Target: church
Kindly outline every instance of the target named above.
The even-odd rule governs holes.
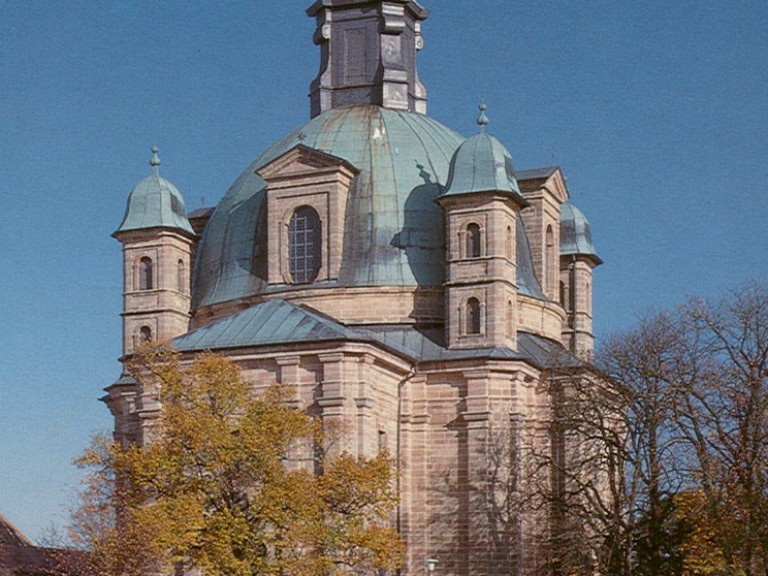
[[[586,217],[570,202],[566,178],[558,167],[517,169],[502,139],[494,136],[484,105],[480,106],[476,133],[464,137],[427,114],[427,90],[418,77],[417,63],[427,11],[417,0],[317,0],[306,11],[317,23],[313,39],[320,56],[319,74],[310,84],[310,119],[261,152],[240,174],[215,207],[187,212],[181,192],[161,174],[159,151],[153,148],[149,176],[134,186],[115,237],[121,243],[124,264],[123,361],[146,339],[168,340],[185,355],[212,349],[236,362],[256,388],[277,382],[291,386],[296,407],[343,431],[341,449],[366,457],[386,448],[394,458],[400,499],[395,521],[406,545],[402,574],[498,575],[547,573],[551,515],[527,497],[539,482],[554,482],[552,473],[534,469],[527,455],[533,447],[556,455],[563,450],[552,432],[556,401],[545,381],[553,372],[586,369],[593,349],[592,302],[593,269],[600,265]],[[125,374],[108,388],[104,400],[114,417],[115,438],[123,442],[140,442],[159,410],[156,398]]]

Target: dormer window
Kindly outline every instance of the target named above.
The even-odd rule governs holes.
[[[267,248],[270,255],[279,256],[267,258],[267,279],[270,284],[304,284],[337,280],[339,276],[343,259],[347,197],[358,171],[345,160],[302,145],[298,145],[256,171],[267,183]]]
[[[295,210],[289,224],[289,236],[288,240],[289,246],[289,269],[291,278],[294,283],[300,284],[313,282],[317,278],[321,265],[322,256],[321,235],[321,223],[319,215],[312,207],[304,206]]]
[[[475,223],[469,223],[466,228],[466,258],[477,258],[481,256],[481,230],[479,225]]]
[[[141,257],[139,265],[139,290],[150,290],[154,288],[154,284],[153,265],[152,260],[148,257]]]

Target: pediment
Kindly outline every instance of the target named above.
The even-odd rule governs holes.
[[[339,170],[346,171],[356,174],[359,170],[342,158],[299,144],[260,168],[256,170],[257,174],[267,181],[287,177],[291,177],[316,173],[334,172]]]
[[[567,182],[562,170],[558,167],[547,167],[528,170],[517,171],[515,175],[523,195],[530,198],[536,196],[545,190],[551,194],[561,203],[566,202],[570,196],[567,186]]]
[[[563,203],[567,201],[569,197],[569,193],[565,177],[560,168],[558,166],[546,180],[542,186],[546,188],[555,195],[560,202]]]

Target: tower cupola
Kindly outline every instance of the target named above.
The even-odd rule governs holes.
[[[590,225],[583,213],[570,202],[564,202],[560,209],[560,300],[566,312],[566,321],[563,327],[563,341],[572,353],[588,358],[592,356],[594,345],[592,314],[593,269],[602,263],[602,259],[597,255],[592,240]]]
[[[483,103],[480,107],[481,113],[477,121],[480,127],[480,132],[464,141],[455,152],[452,159],[446,192],[443,196],[465,195],[491,191],[507,195],[522,207],[528,206],[521,193],[515,177],[510,153],[495,137],[488,133],[486,127],[489,121],[485,112],[486,108]]]
[[[137,184],[129,196],[125,215],[119,229],[112,234],[123,246],[124,283],[123,322],[123,354],[130,354],[145,340],[168,340],[188,331],[190,315],[192,250],[197,237],[189,221],[181,194],[173,184],[159,175],[160,160],[157,147],[153,147],[151,162],[152,174]]]
[[[487,132],[488,117],[483,103],[479,119],[480,132],[464,141],[453,155],[446,192],[437,199],[444,211],[446,224],[446,338],[449,348],[517,348],[517,293],[518,212],[528,204],[520,192],[513,172],[511,156],[501,143]]]
[[[570,202],[566,202],[561,206],[560,219],[560,257],[576,256],[592,260],[595,266],[602,264],[602,260],[597,254],[593,244],[590,224],[584,214]]]
[[[416,52],[422,48],[421,23],[429,14],[416,0],[317,0],[307,11],[308,16],[316,18],[317,26],[313,40],[321,49],[320,73],[310,86],[311,114],[313,118],[326,110],[350,105],[371,104],[398,110],[426,113],[426,90],[419,80],[416,64]]]
[[[138,183],[133,189],[128,199],[126,210],[122,223],[114,235],[129,231],[159,227],[176,229],[195,236],[194,231],[188,219],[183,198],[178,189],[169,181],[159,175],[160,160],[157,147],[153,147],[151,160],[152,174]]]

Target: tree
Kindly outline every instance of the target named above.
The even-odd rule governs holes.
[[[563,572],[590,572],[590,565],[573,553],[579,540],[595,550],[595,568],[604,573],[645,576],[675,574],[764,576],[768,571],[768,285],[754,283],[726,294],[717,302],[693,300],[671,311],[647,316],[633,329],[610,338],[596,355],[597,373],[553,374],[549,381],[555,409],[553,416],[553,452],[546,463],[555,471],[550,497],[558,523]]]
[[[689,344],[701,352],[704,377],[688,382],[676,414],[680,432],[690,450],[690,480],[703,498],[707,520],[713,528],[712,543],[722,552],[726,565],[747,576],[768,575],[768,285],[753,283],[729,293],[715,303],[698,300],[690,302],[683,311],[690,324]]]
[[[678,541],[679,553],[682,558],[682,566],[678,573],[682,576],[743,576],[744,572],[737,567],[728,562],[722,550],[717,543],[717,535],[724,530],[715,526],[711,516],[707,511],[707,499],[701,490],[688,489],[676,494],[674,498],[675,506],[675,520],[686,532],[685,537]],[[729,513],[727,518],[721,518],[721,521],[727,522],[729,526],[725,531],[731,531],[735,528],[732,523],[736,519]]]
[[[687,323],[677,310],[644,317],[634,330],[612,336],[599,351],[596,361],[604,375],[613,383],[620,395],[621,430],[623,434],[623,444],[620,453],[621,465],[617,468],[623,488],[617,495],[623,503],[625,511],[623,526],[623,569],[625,573],[652,576],[676,574],[681,561],[674,547],[679,534],[674,517],[674,502],[672,498],[684,483],[680,465],[682,444],[676,427],[675,408],[685,387],[699,376],[695,359],[697,352],[689,347]]]
[[[208,353],[197,356],[188,367],[171,351],[151,344],[135,357],[130,370],[142,387],[157,390],[163,413],[145,446],[123,447],[102,438],[96,440],[79,461],[89,472],[82,502],[73,516],[72,539],[80,546],[93,550],[93,561],[100,574],[120,576],[170,573],[181,570],[201,569],[206,575],[239,576],[263,574],[336,575],[351,570],[393,570],[399,565],[401,543],[388,518],[396,504],[389,458],[384,452],[366,461],[345,453],[332,458],[326,455],[324,439],[317,421],[286,404],[286,390],[274,385],[258,396],[242,378],[238,368],[223,357]]]
[[[581,574],[606,573],[624,576],[639,574],[658,576],[675,573],[676,557],[668,553],[672,523],[671,495],[675,493],[679,479],[670,473],[677,446],[672,415],[677,387],[671,378],[682,337],[671,314],[645,318],[635,330],[613,336],[597,353],[595,367],[584,366],[551,372],[546,379],[553,407],[551,428],[552,450],[541,457],[541,469],[552,470],[551,483],[543,485],[551,508],[554,569],[556,574]]]

